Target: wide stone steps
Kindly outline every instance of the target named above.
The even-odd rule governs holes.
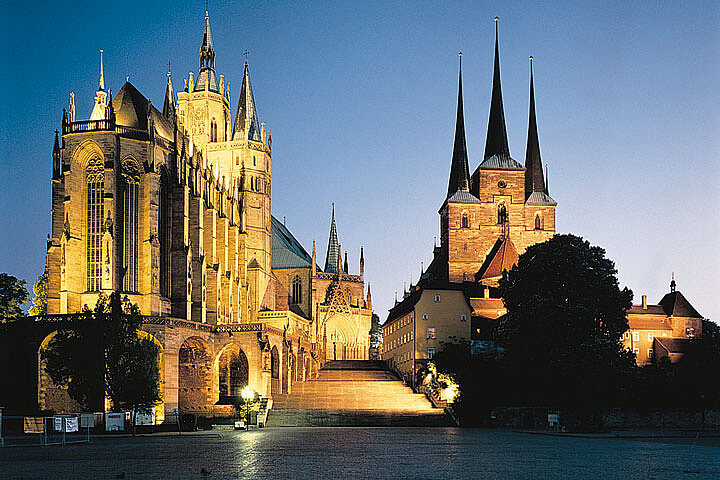
[[[401,382],[382,362],[364,361],[333,361],[327,363],[320,371],[317,379],[294,383],[291,394],[273,394],[273,408],[268,416],[268,426],[445,426],[453,424],[442,409],[434,408],[424,395],[415,393]]]

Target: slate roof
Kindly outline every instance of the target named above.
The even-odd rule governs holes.
[[[542,193],[549,199],[547,188],[543,174],[538,135],[534,89],[534,83],[532,65],[532,57],[530,57],[530,101],[525,163],[525,188],[527,200],[536,194]],[[531,203],[548,203],[535,200]]]
[[[652,305],[648,304],[647,309],[643,309],[641,305],[632,305],[630,309],[628,310],[628,314],[643,315],[662,315],[663,317],[667,316],[662,306],[660,305]]]
[[[510,157],[509,153],[497,153],[488,157],[479,165],[478,169],[493,169],[516,170],[522,170],[525,168],[516,161]]]
[[[536,191],[531,193],[528,197],[526,201],[527,204],[544,205],[557,205],[557,202],[552,199],[549,195],[542,191]]]
[[[484,157],[484,163],[494,156],[499,155],[501,159],[506,157],[511,160],[510,156],[501,87],[499,55],[498,34],[498,22],[496,17],[495,22],[495,45],[494,60],[493,79],[490,112],[488,124]],[[523,167],[518,164],[519,169]]]
[[[304,268],[310,268],[312,264],[312,258],[288,229],[279,221],[273,216],[271,216],[271,236],[272,240],[271,263],[271,269]]]
[[[459,190],[447,198],[447,202],[480,202],[480,200],[476,197],[467,191]]]
[[[666,294],[659,302],[668,316],[696,318],[704,318],[687,300],[680,291],[675,291]]]
[[[232,137],[233,140],[245,139],[260,142],[261,140],[261,132],[259,123],[252,89],[249,76],[247,61],[244,66],[244,70],[240,93],[238,100],[238,104]]]
[[[219,85],[216,74],[214,69],[208,68],[202,68],[199,73],[196,81],[194,84],[193,91],[196,92],[204,91],[206,82],[208,85],[208,90],[215,93],[219,93]]]
[[[148,110],[149,102],[128,80],[113,98],[112,103],[115,114],[116,124],[142,130],[147,131],[148,127]],[[155,131],[168,140],[173,140],[173,127],[165,117],[152,105],[150,115],[155,126]]]

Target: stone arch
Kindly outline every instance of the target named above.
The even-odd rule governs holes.
[[[178,352],[178,407],[181,413],[204,413],[209,410],[208,404],[212,395],[212,358],[210,348],[203,338],[192,336],[184,340]]]
[[[242,389],[249,385],[249,363],[246,355],[239,345],[231,343],[222,348],[220,352],[216,355],[215,363],[217,375],[217,385],[221,403],[231,397],[240,397]]]
[[[165,415],[165,406],[164,402],[165,396],[165,377],[164,346],[155,336],[148,332],[139,329],[138,334],[139,339],[150,339],[159,349],[158,355],[159,379],[159,389],[161,401],[154,409],[155,411],[156,423],[163,423]]]
[[[280,360],[278,351],[277,346],[273,346],[271,350],[271,394],[277,394],[281,393],[280,376]]]
[[[37,392],[37,396],[38,406],[40,410],[52,410],[58,413],[65,413],[78,412],[82,410],[81,406],[74,400],[70,396],[67,391],[67,387],[56,385],[45,371],[46,362],[42,358],[42,352],[46,350],[56,335],[58,331],[52,331],[43,339],[39,346],[37,351],[38,379],[37,383],[38,387]]]
[[[104,153],[97,143],[90,139],[86,139],[77,146],[73,153],[71,162],[77,167],[79,172],[84,172],[91,160],[99,157],[104,163]]]

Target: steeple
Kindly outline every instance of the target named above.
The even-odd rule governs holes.
[[[338,270],[338,266],[340,262],[340,248],[338,240],[335,218],[334,203],[332,205],[332,210],[331,225],[325,265],[324,272],[329,273],[340,273]]]
[[[542,164],[540,152],[537,125],[534,89],[533,66],[533,58],[531,55],[530,60],[530,99],[528,129],[525,162],[525,190],[526,200],[533,192],[541,192],[545,193],[546,187],[542,169]]]
[[[454,144],[448,188],[447,198],[459,191],[469,192],[469,171],[464,122],[462,84],[462,53],[459,53],[459,81],[458,94],[457,113]]]
[[[510,157],[502,96],[500,70],[498,32],[498,22],[499,18],[495,16],[495,41],[494,64],[493,81],[490,112],[487,133],[484,157],[484,161],[493,156],[504,157]]]
[[[96,93],[94,106],[89,120],[102,120],[106,119],[107,94],[104,89],[105,85],[104,81],[103,64],[103,50],[100,50],[100,65],[99,88]]]
[[[364,268],[365,264],[364,257],[364,250],[362,246],[361,247],[360,257],[359,268],[359,274],[361,278],[361,280],[364,276]]]
[[[203,38],[200,50],[200,70],[197,79],[192,86],[192,80],[190,89],[195,92],[208,90],[219,94],[219,87],[214,68],[214,63],[215,53],[211,36],[208,11],[206,9],[204,31]]]
[[[238,102],[238,106],[233,131],[232,140],[246,139],[258,142],[261,142],[260,129],[249,74],[247,60],[244,65],[244,73]]]
[[[172,83],[171,77],[171,73],[169,70],[167,76],[168,77],[162,111],[163,116],[172,122],[174,121],[176,114],[175,96]]]
[[[53,179],[59,179],[61,175],[61,153],[59,141],[59,131],[55,129],[55,135],[53,151],[52,155],[53,161]]]
[[[345,251],[344,262],[343,269],[343,273],[347,274],[349,273],[349,269],[348,260],[347,251]]]
[[[215,54],[210,30],[209,17],[208,11],[206,9],[205,16],[205,21],[203,39],[200,51],[200,69],[207,68],[214,69],[214,60]]]

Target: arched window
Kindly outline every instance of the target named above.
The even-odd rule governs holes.
[[[161,175],[160,188],[159,224],[158,233],[160,245],[160,290],[162,295],[170,297],[170,271],[171,227],[169,197],[170,193],[169,188],[169,182],[167,173],[164,169]]]
[[[86,172],[87,198],[87,216],[86,220],[87,234],[87,291],[101,291],[101,259],[103,228],[104,208],[103,200],[104,192],[104,166],[101,158],[94,158],[89,163]]]
[[[217,123],[214,117],[211,121],[210,126],[210,142],[217,142]]]
[[[467,213],[463,213],[462,215],[461,228],[469,228],[469,219]]]
[[[133,161],[125,161],[122,166],[121,192],[122,226],[123,230],[122,237],[122,264],[124,273],[123,280],[123,291],[128,292],[138,292],[138,252],[139,244],[138,231],[139,171],[137,164]]]
[[[503,203],[498,206],[498,219],[497,223],[500,224],[504,224],[508,222],[507,213],[507,211],[504,203]]]
[[[302,284],[301,280],[299,276],[295,276],[292,282],[292,304],[298,304],[302,302]]]
[[[536,214],[535,217],[534,226],[535,230],[542,230],[542,223],[540,214]]]

